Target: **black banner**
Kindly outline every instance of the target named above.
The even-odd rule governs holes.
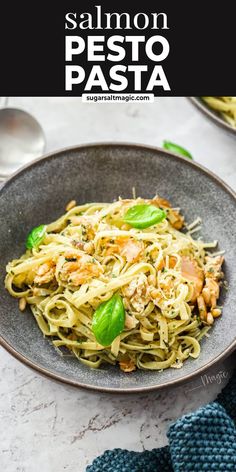
[[[54,4],[44,1],[35,4],[24,2],[1,6],[0,27],[0,94],[4,96],[80,96],[84,93],[152,93],[156,96],[211,95],[235,95],[234,35],[235,35],[234,15],[229,6],[229,2],[224,2],[225,12],[221,4],[214,4],[214,10],[206,11],[206,1],[191,2],[184,0],[177,2],[167,0],[160,2],[147,2],[139,5],[129,2],[112,3],[103,1],[93,2],[67,2]]]

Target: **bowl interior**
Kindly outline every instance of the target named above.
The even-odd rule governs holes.
[[[24,169],[10,180],[2,189],[0,193],[1,203],[0,207],[1,235],[0,240],[1,256],[0,279],[0,295],[1,299],[0,312],[0,333],[3,339],[3,345],[30,365],[50,375],[76,385],[99,389],[122,391],[129,391],[158,388],[182,381],[197,373],[235,347],[236,319],[235,313],[236,295],[236,273],[232,253],[235,247],[236,219],[235,197],[220,181],[189,161],[161,150],[138,145],[118,144],[99,144],[64,150],[36,162]],[[118,367],[103,367],[98,370],[91,370],[72,357],[61,357],[55,350],[48,339],[44,339],[30,312],[19,313],[17,301],[9,296],[4,287],[5,267],[7,262],[23,253],[26,234],[34,226],[52,221],[64,212],[65,204],[74,198],[79,203],[94,201],[111,201],[119,196],[132,197],[132,187],[135,187],[137,196],[150,197],[158,194],[169,199],[174,206],[180,207],[188,222],[200,216],[203,222],[201,234],[206,240],[218,239],[220,249],[226,249],[225,273],[230,288],[222,294],[223,316],[217,320],[209,338],[202,341],[202,351],[199,359],[187,361],[182,369],[169,369],[162,372],[137,371],[131,374],[122,373]]]

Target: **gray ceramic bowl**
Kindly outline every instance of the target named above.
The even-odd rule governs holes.
[[[216,111],[212,109],[199,97],[188,97],[189,99],[196,108],[204,115],[215,124],[220,127],[224,130],[236,136],[236,128],[233,127],[223,119],[221,115]]]
[[[236,315],[235,311],[236,299],[236,273],[234,257],[235,250],[236,216],[235,194],[222,181],[205,169],[187,159],[176,156],[160,149],[134,144],[108,144],[86,145],[63,150],[49,155],[31,164],[13,176],[0,191],[0,244],[1,252],[0,287],[0,332],[2,345],[12,354],[27,365],[48,376],[73,385],[104,391],[129,392],[151,390],[179,384],[201,373],[208,367],[232,352],[236,345]],[[226,277],[229,283],[229,290],[223,294],[221,301],[224,305],[223,316],[217,320],[209,338],[202,341],[202,352],[197,360],[188,360],[182,369],[171,369],[160,372],[137,371],[130,374],[122,373],[118,367],[103,367],[98,370],[91,370],[71,357],[60,357],[55,350],[48,339],[44,339],[30,312],[20,313],[16,299],[11,298],[4,288],[5,265],[11,259],[23,253],[26,234],[34,226],[52,221],[64,212],[65,204],[73,198],[78,202],[101,201],[111,201],[119,196],[128,197],[132,196],[132,187],[136,188],[137,195],[150,198],[157,193],[170,199],[174,205],[181,208],[189,222],[199,215],[203,221],[202,235],[207,240],[218,239],[220,248],[226,249]]]

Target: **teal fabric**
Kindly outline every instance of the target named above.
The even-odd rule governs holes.
[[[219,396],[216,401],[200,408],[192,414],[185,415],[174,423],[170,428],[168,432],[169,446],[151,451],[138,452],[116,449],[109,451],[105,451],[103,455],[95,459],[93,463],[86,468],[86,472],[212,472],[236,472],[236,372],[231,380]]]

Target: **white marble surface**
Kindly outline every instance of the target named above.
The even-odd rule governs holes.
[[[225,383],[233,363],[232,359],[219,366],[215,367],[208,378],[199,379],[190,384],[166,392],[127,396],[93,393],[56,383],[37,374],[21,364],[1,348],[0,353],[0,408],[1,428],[0,432],[1,470],[8,472],[57,472],[61,471],[74,472],[83,472],[92,459],[107,448],[119,447],[137,450],[162,446],[167,442],[165,434],[169,423],[182,414],[212,399]],[[202,117],[185,98],[160,98],[153,104],[82,104],[79,98],[11,98],[8,105],[19,107],[34,114],[43,127],[46,135],[48,152],[72,144],[100,141],[125,141],[145,143],[153,145],[161,145],[163,139],[168,139],[183,145],[192,152],[196,160],[211,169],[236,190],[236,140],[219,129]],[[219,372],[225,373],[216,378],[211,376]]]

